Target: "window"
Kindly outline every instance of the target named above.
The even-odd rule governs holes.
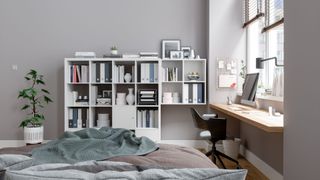
[[[283,15],[283,0],[255,0],[253,1],[266,5],[263,7],[251,7],[251,9],[258,8],[257,12],[263,12],[263,16],[261,16],[253,21],[250,21],[249,18],[244,18],[244,26],[247,32],[247,69],[248,73],[259,72],[260,76],[258,87],[260,92],[269,92],[273,95],[278,96],[283,96],[283,80],[280,81],[279,78],[283,78],[283,68],[275,66],[274,60],[264,62],[264,69],[256,69],[256,58],[259,57],[265,58],[272,57],[278,57],[278,64],[284,64],[284,37],[283,24],[284,20]],[[247,3],[247,6],[244,6],[245,15],[249,13],[250,9],[248,3],[252,0],[244,0],[245,4]]]

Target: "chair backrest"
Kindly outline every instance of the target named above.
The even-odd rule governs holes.
[[[226,139],[226,119],[224,118],[211,118],[208,120],[204,120],[194,108],[191,108],[191,111],[193,118],[194,123],[197,128],[210,131],[211,135],[211,138],[215,141],[222,140]]]

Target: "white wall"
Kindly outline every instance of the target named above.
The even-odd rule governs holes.
[[[216,57],[233,58],[240,60],[246,60],[246,55],[245,44],[246,38],[244,29],[242,27],[242,1],[238,0],[210,0],[209,5],[210,9],[209,14],[209,44],[208,48],[209,56],[209,102],[212,103],[225,103],[227,99],[225,98],[228,96],[235,98],[236,94],[236,90],[229,90],[225,89],[221,90],[217,89],[216,62]]]
[[[285,79],[284,90],[285,94],[284,99],[285,118],[284,139],[284,179],[289,180],[299,180],[303,179],[314,180],[319,179],[320,145],[320,112],[320,77],[319,73],[320,65],[320,48],[319,44],[320,40],[320,13],[319,9],[320,5],[320,0],[311,0],[295,1],[285,0],[285,14],[285,66],[284,70],[285,74]]]

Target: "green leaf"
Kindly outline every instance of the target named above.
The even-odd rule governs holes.
[[[21,110],[25,110],[31,106],[29,105],[24,105],[21,109]]]
[[[45,89],[41,89],[41,91],[47,94],[51,94],[50,93],[49,91]]]
[[[44,81],[43,81],[39,79],[35,81],[37,82],[35,83],[45,85]]]
[[[49,97],[45,96],[44,95],[44,100],[48,105],[49,102],[53,102]]]
[[[29,80],[32,79],[27,76],[25,76],[26,81],[27,80]]]

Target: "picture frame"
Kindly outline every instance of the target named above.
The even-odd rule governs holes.
[[[184,51],[170,51],[170,59],[183,59],[183,54],[184,56],[183,52]]]
[[[112,91],[110,90],[103,90],[102,93],[102,97],[105,98],[111,98],[111,95]]]
[[[181,46],[181,51],[183,51],[183,58],[185,59],[189,59],[191,55],[191,46],[183,46],[182,48]]]
[[[169,59],[170,57],[170,52],[173,51],[180,51],[180,45],[181,41],[179,40],[162,40],[162,58],[165,59]]]

